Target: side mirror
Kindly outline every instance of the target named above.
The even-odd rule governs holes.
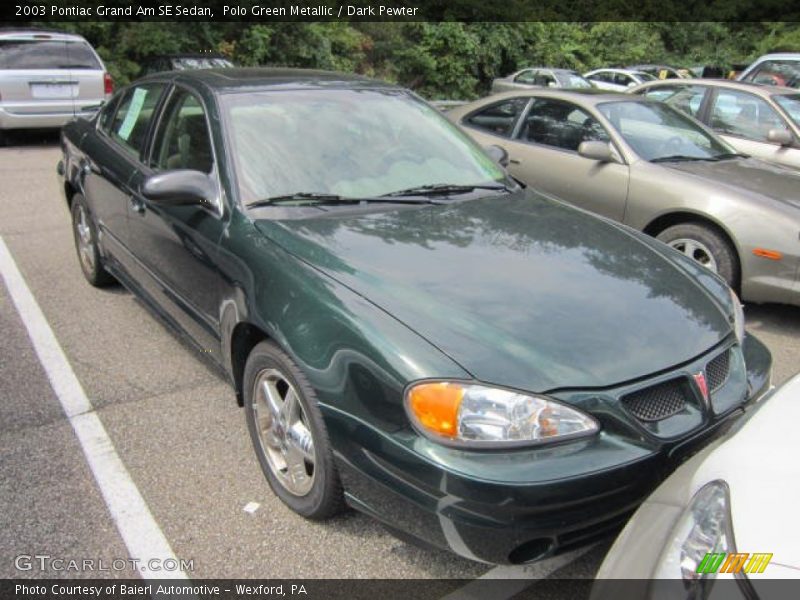
[[[605,142],[597,141],[585,141],[580,144],[578,148],[578,154],[585,158],[602,162],[615,162],[618,160],[615,157],[609,144]]]
[[[142,195],[151,200],[166,205],[184,205],[212,203],[217,193],[212,180],[207,174],[194,170],[183,169],[167,171],[149,177],[142,186]]]
[[[509,156],[506,150],[500,146],[496,145],[491,145],[484,148],[485,152],[498,164],[502,167],[507,167],[509,163]]]
[[[775,128],[769,130],[767,137],[767,141],[779,144],[782,146],[791,146],[794,140],[791,132],[785,129]]]

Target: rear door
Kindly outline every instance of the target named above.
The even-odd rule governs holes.
[[[61,39],[47,34],[31,34],[31,35],[0,39],[0,100],[7,111],[20,115],[59,115],[74,116],[96,110],[105,98],[104,66],[90,45],[86,41]]]
[[[110,259],[125,271],[131,271],[135,262],[130,247],[127,215],[129,203],[136,201],[131,186],[131,180],[141,167],[141,158],[153,119],[166,85],[162,83],[151,83],[128,88],[101,113],[95,133],[86,136],[81,148],[84,154],[83,163],[79,166],[83,174],[83,189],[98,228],[104,250],[110,254]]]
[[[201,99],[189,90],[176,86],[169,96],[155,131],[150,158],[129,183],[135,200],[129,204],[129,228],[131,249],[136,258],[136,279],[171,318],[214,358],[221,361],[219,337],[219,310],[224,283],[216,266],[217,246],[225,225],[221,194],[209,205],[187,205],[173,206],[148,200],[140,192],[147,177],[159,172],[181,169],[202,171],[218,182],[218,171],[209,123],[208,109]]]
[[[0,99],[5,110],[16,115],[74,115],[74,98],[78,92],[78,86],[70,71],[66,42],[43,34],[37,38],[33,36],[0,39]]]

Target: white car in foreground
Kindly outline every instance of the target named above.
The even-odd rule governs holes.
[[[708,588],[715,578],[734,580],[743,597],[773,597],[776,590],[763,579],[800,579],[800,533],[797,516],[800,505],[800,438],[797,427],[800,422],[800,377],[799,373],[779,389],[754,405],[729,433],[696,455],[677,470],[642,504],[618,537],[597,573],[598,580],[621,579],[681,579],[685,590]],[[594,591],[602,590],[604,581],[597,581]],[[725,588],[729,593],[733,588],[732,582]]]

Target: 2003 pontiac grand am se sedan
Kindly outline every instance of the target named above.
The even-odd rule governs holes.
[[[226,371],[244,408],[255,451],[272,490],[294,511],[316,520],[331,516],[346,504],[380,519],[396,532],[483,562],[524,563],[585,544],[616,529],[639,503],[678,464],[723,430],[770,386],[771,355],[759,341],[745,333],[740,304],[722,280],[683,255],[639,233],[520,187],[481,149],[431,107],[404,89],[356,77],[326,72],[228,69],[152,75],[118,92],[92,121],[74,121],[63,130],[63,188],[72,214],[79,261],[88,282],[98,286],[117,278],[209,355]]]

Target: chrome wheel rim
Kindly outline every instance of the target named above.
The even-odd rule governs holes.
[[[705,245],[697,240],[686,238],[681,238],[669,242],[670,246],[712,271],[718,273],[718,266],[710,249]]]
[[[94,271],[95,264],[94,243],[88,216],[84,207],[79,204],[77,217],[75,225],[76,236],[79,258],[85,270],[90,273]]]
[[[262,452],[273,475],[288,492],[296,496],[304,496],[309,493],[314,483],[316,458],[313,436],[308,425],[308,418],[299,399],[298,394],[292,385],[282,373],[276,369],[264,369],[256,379],[253,398],[253,416]]]

